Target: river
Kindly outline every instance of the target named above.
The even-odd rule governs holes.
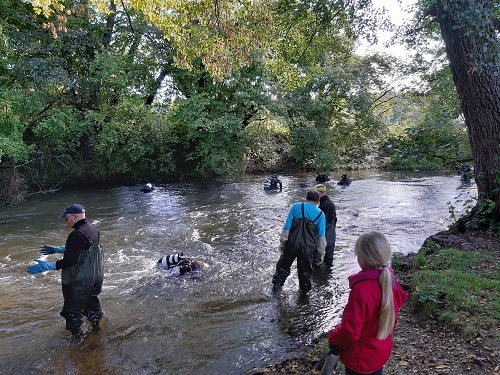
[[[347,187],[336,186],[335,181],[327,182],[328,194],[337,207],[338,221],[333,271],[312,275],[312,290],[307,298],[300,298],[295,268],[278,298],[270,298],[271,280],[278,255],[279,234],[291,204],[304,199],[306,191],[316,183],[313,174],[302,173],[281,175],[284,190],[280,193],[267,193],[262,188],[266,175],[250,175],[235,183],[210,180],[157,186],[153,193],[141,193],[139,185],[87,190],[69,189],[32,198],[18,205],[0,208],[0,276],[2,284],[0,322],[0,374],[243,374],[254,367],[262,367],[297,355],[319,335],[338,324],[348,293],[347,276],[358,270],[352,247],[358,235],[370,230],[378,230],[387,235],[394,252],[415,253],[427,237],[447,227],[451,223],[448,201],[455,205],[459,214],[463,209],[456,198],[476,194],[475,185],[463,185],[453,173],[359,171],[350,173],[353,183]],[[27,274],[26,269],[38,255],[41,244],[63,245],[70,230],[58,216],[71,202],[85,205],[88,219],[99,228],[105,255],[105,278],[101,301],[104,312],[100,332],[91,334],[81,343],[71,342],[60,313],[63,303],[60,282],[60,272],[53,271],[35,275]],[[154,269],[155,262],[164,255],[179,251],[205,264],[203,275],[198,278],[181,277],[165,278]],[[56,260],[58,255],[54,254],[41,259]]]

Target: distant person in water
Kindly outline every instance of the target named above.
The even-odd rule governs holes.
[[[457,172],[457,173],[460,177],[461,181],[468,182],[470,182],[473,172],[471,168],[468,164],[461,164],[460,170],[459,168]]]
[[[152,192],[154,189],[154,185],[152,183],[148,183],[146,184],[142,187],[140,191],[146,193]]]
[[[174,276],[189,275],[194,277],[201,275],[203,269],[203,265],[201,262],[192,260],[187,257],[185,257],[183,253],[178,254],[174,254],[165,256],[157,261],[156,268],[166,276]]]
[[[329,176],[326,174],[321,174],[318,172],[317,171],[316,180],[318,182],[326,182],[330,180]]]
[[[351,179],[347,178],[347,175],[342,173],[341,178],[337,184],[338,185],[340,185],[347,186],[351,184]]]
[[[264,182],[264,190],[277,190],[279,185],[279,190],[281,193],[282,189],[282,184],[281,180],[279,180],[277,175],[275,174],[274,174]]]

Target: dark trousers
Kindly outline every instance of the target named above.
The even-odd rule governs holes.
[[[349,369],[346,366],[345,371],[346,375],[382,375],[382,373],[383,367],[376,371],[368,374],[362,374]]]
[[[311,290],[311,283],[310,279],[312,271],[311,260],[312,262],[312,255],[310,251],[302,249],[291,249],[287,248],[282,255],[277,263],[275,273],[273,277],[273,284],[279,284],[283,286],[291,271],[291,266],[297,258],[297,266],[299,285],[302,291],[307,292]]]
[[[327,243],[325,249],[325,253],[323,261],[330,266],[333,264],[334,253],[334,249],[336,240],[336,226],[333,224],[328,224],[326,228],[325,237]],[[313,259],[316,259],[318,252],[317,248],[316,248],[313,255]]]
[[[327,243],[325,249],[325,251],[324,262],[331,266],[333,262],[334,249],[336,240],[336,228],[335,224],[327,224],[326,229],[325,238]]]
[[[60,314],[66,321],[66,329],[72,332],[73,334],[78,333],[82,324],[82,317],[86,316],[93,326],[97,326],[102,314],[100,303],[98,297],[102,289],[102,279],[101,281],[95,282],[90,289],[83,287],[81,287],[77,284],[62,284],[62,289],[64,301],[63,309]]]

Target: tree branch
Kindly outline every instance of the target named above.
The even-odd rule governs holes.
[[[124,0],[120,0],[123,8],[127,16],[128,21],[130,28],[133,33],[135,33],[135,31],[132,25],[132,23],[131,18],[123,1]]]

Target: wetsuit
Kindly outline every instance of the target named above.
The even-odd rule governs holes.
[[[282,190],[282,181],[274,177],[270,177],[272,178],[267,179],[265,183],[264,184],[264,190],[277,190],[279,184],[279,189],[280,193]]]
[[[189,258],[183,257],[183,253],[168,255],[158,260],[156,264],[156,268],[166,276],[178,276],[186,274],[189,274],[193,276],[199,276],[201,273],[201,263],[199,262],[193,261]]]
[[[347,186],[351,184],[351,179],[347,178],[347,176],[346,175],[342,175],[341,180],[336,184],[339,185]]]
[[[79,333],[82,322],[81,317],[86,316],[94,327],[98,326],[102,313],[98,297],[102,290],[103,276],[103,256],[100,245],[99,231],[84,218],[73,225],[74,230],[69,234],[65,246],[64,257],[56,262],[56,270],[62,269],[61,279],[64,304],[61,314],[66,320],[66,329],[75,334]]]

